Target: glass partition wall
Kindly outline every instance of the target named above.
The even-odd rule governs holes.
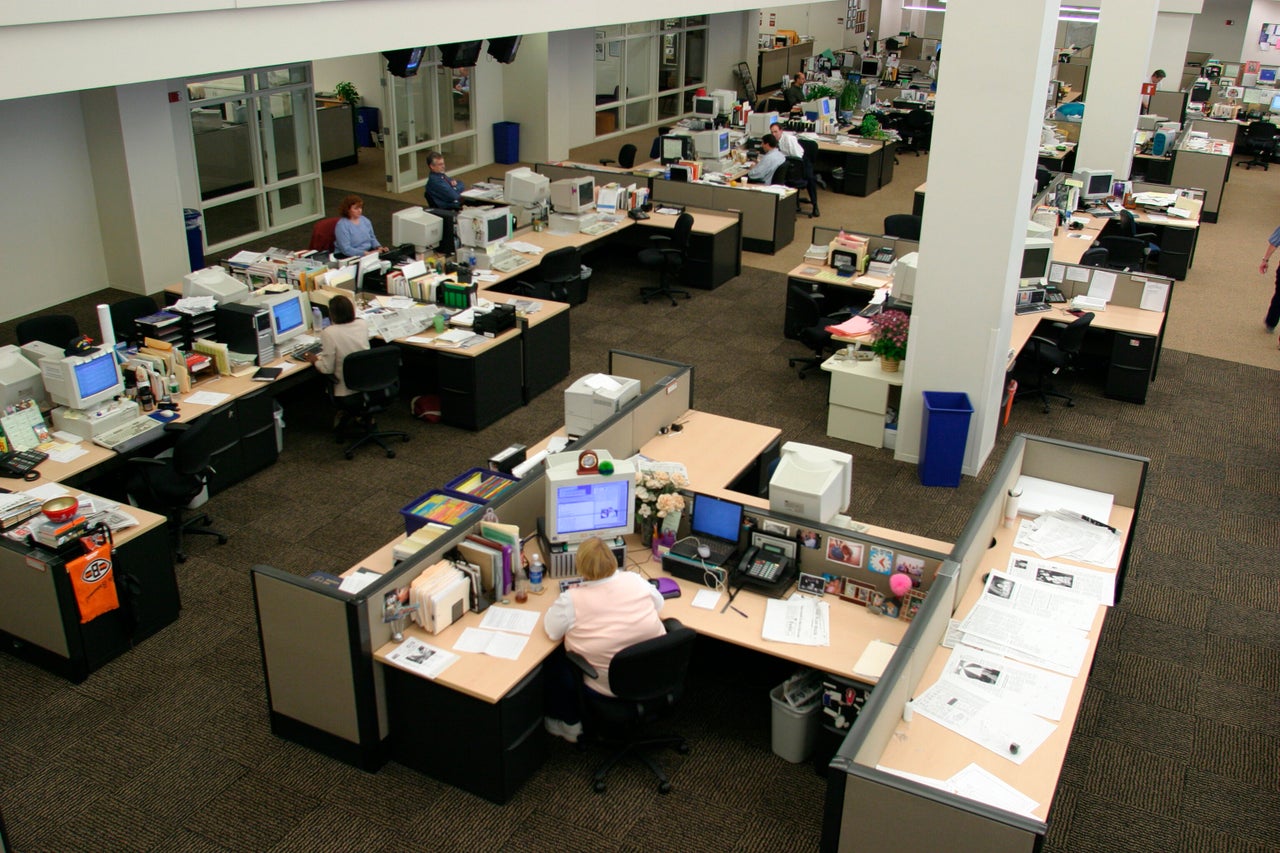
[[[608,26],[595,30],[596,137],[602,138],[648,126],[675,120],[692,111],[693,92],[704,85],[706,71],[707,15]]]

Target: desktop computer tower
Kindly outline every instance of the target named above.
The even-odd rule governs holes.
[[[216,306],[216,330],[217,340],[226,344],[231,352],[254,356],[258,365],[264,365],[275,359],[275,351],[268,308],[260,305],[248,305],[240,303],[231,303]]]

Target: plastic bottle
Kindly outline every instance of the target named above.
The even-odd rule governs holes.
[[[671,179],[671,170],[669,165],[666,165],[664,172],[664,179],[669,180]]]
[[[529,569],[529,579],[532,593],[537,594],[541,594],[545,591],[543,583],[544,567],[540,554],[536,553],[532,555]]]
[[[517,566],[515,570],[514,583],[514,595],[516,603],[523,603],[527,601],[529,589],[529,581],[522,566]]]
[[[179,383],[175,373],[171,373],[168,378],[168,390],[171,395],[175,395],[179,393]]]

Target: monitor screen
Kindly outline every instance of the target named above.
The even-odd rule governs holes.
[[[1276,83],[1277,71],[1275,68],[1262,68],[1258,74],[1258,82],[1272,84]]]
[[[714,98],[707,96],[695,96],[693,100],[693,114],[700,116],[714,118],[717,114],[717,104]]]
[[[1024,249],[1019,277],[1022,279],[1043,278],[1046,274],[1052,254],[1052,248],[1038,247],[1029,247]]]
[[[663,163],[675,162],[685,158],[685,141],[688,137],[671,135],[661,137],[660,158]]]
[[[1017,294],[1016,304],[1019,308],[1045,302],[1046,292],[1040,288],[1020,288]]]
[[[823,98],[820,102],[820,115],[825,118],[829,118],[834,115],[833,102],[831,98]]]
[[[79,395],[82,399],[91,398],[114,387],[119,381],[115,358],[109,351],[87,361],[75,365],[73,370]]]
[[[1272,113],[1280,113],[1280,94],[1277,94],[1272,98],[1269,110]]]
[[[737,543],[739,538],[743,513],[743,505],[701,494],[695,494],[693,499],[692,516],[690,520],[690,530],[693,535],[703,535]]]
[[[491,243],[505,240],[510,234],[510,216],[504,212],[504,215],[490,217],[487,222],[487,241]]]
[[[864,76],[879,76],[880,64],[878,59],[863,59],[860,68],[860,74]]]
[[[1194,85],[1190,92],[1189,103],[1205,103],[1210,99],[1211,93],[1211,86],[1202,84],[1200,85]]]
[[[280,302],[271,306],[273,323],[277,337],[298,329],[303,325],[304,321],[300,296]]]

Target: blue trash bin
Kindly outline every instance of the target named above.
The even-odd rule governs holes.
[[[202,224],[202,216],[200,210],[184,208],[184,217],[190,268],[192,272],[203,269],[205,265],[203,251]]]
[[[960,483],[968,430],[973,409],[966,393],[959,392],[924,391],[923,395],[924,403],[918,473],[922,485],[957,487]]]
[[[357,111],[356,138],[358,147],[376,147],[376,139],[380,126],[380,113],[377,107],[358,107]]]
[[[494,152],[495,162],[501,164],[513,164],[519,162],[519,123],[503,121],[493,124]]]

